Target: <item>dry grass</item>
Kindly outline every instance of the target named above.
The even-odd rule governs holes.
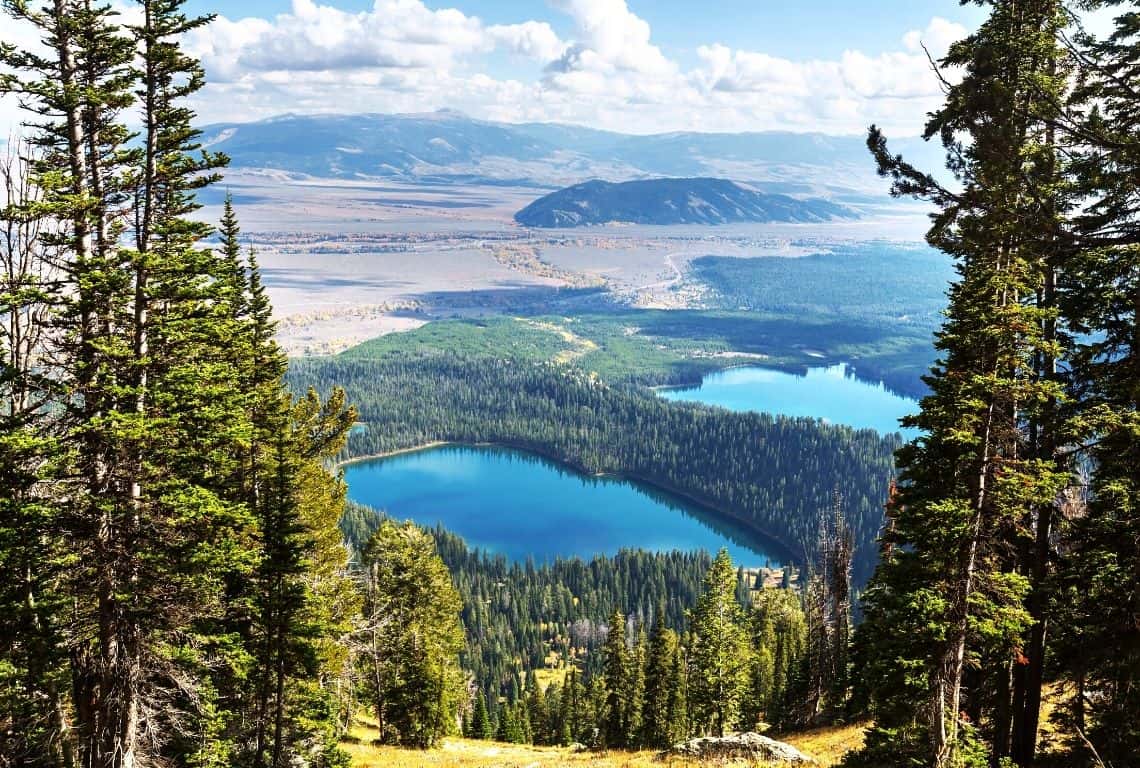
[[[663,758],[655,751],[628,752],[620,751],[577,753],[565,748],[518,745],[453,738],[445,740],[440,748],[428,751],[410,750],[371,744],[376,732],[362,726],[353,733],[360,742],[344,746],[351,755],[354,768],[556,768],[562,766],[594,766],[601,768],[700,768],[709,764],[677,758]],[[865,724],[820,729],[785,737],[787,741],[818,760],[821,766],[835,766],[843,754],[861,744]]]
[[[862,722],[846,725],[830,726],[793,734],[779,735],[773,734],[773,737],[787,742],[819,761],[822,766],[830,766],[837,765],[845,754],[862,746],[864,741],[864,733],[871,723]]]

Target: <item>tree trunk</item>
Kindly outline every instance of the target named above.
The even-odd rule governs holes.
[[[273,759],[272,768],[280,768],[283,764],[282,758],[283,754],[285,707],[286,658],[285,649],[285,629],[279,621],[277,644],[277,655],[275,669],[276,680],[275,695],[275,717]]]
[[[993,745],[991,763],[995,768],[1000,764],[1001,760],[1009,755],[1011,720],[1012,675],[1014,663],[1012,657],[1002,666],[995,690],[995,707],[992,740]]]
[[[975,473],[975,493],[973,503],[973,517],[969,531],[969,539],[964,544],[957,577],[959,581],[951,603],[951,615],[955,633],[942,660],[941,677],[936,686],[933,730],[936,767],[941,768],[952,764],[957,744],[962,683],[969,619],[969,605],[977,563],[979,541],[988,500],[988,478],[991,470],[993,433],[997,408],[996,400],[990,399],[981,436],[979,463]],[[1008,260],[1012,259],[1012,247],[1006,246],[998,252],[994,273],[999,273],[1008,267]],[[1007,306],[1010,299],[1008,289],[1004,288],[997,302],[1001,308]],[[999,371],[1000,360],[995,358],[994,371]]]

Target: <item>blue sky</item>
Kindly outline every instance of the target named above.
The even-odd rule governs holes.
[[[972,26],[982,18],[984,11],[974,4],[962,5],[956,0],[875,0],[869,3],[842,0],[628,0],[629,9],[650,23],[659,46],[678,53],[692,52],[697,45],[714,40],[733,47],[763,50],[774,55],[790,57],[833,57],[849,47],[873,52],[891,49],[906,30],[923,28],[934,15]],[[427,2],[430,8],[454,7],[492,24],[507,24],[528,19],[547,19],[558,33],[569,36],[573,22],[544,0],[457,0],[453,2]],[[193,0],[187,5],[193,12],[269,18],[290,11],[290,0],[240,0],[241,13],[225,10],[226,3],[215,0]],[[373,0],[338,0],[330,3],[342,9],[359,12],[372,9]]]
[[[559,122],[631,133],[782,130],[861,135],[872,121],[895,135],[916,135],[941,98],[939,82],[930,69],[923,46],[938,56],[980,22],[981,9],[952,0],[875,0],[869,4],[840,0],[239,0],[189,0],[190,12],[219,14],[214,24],[190,33],[184,41],[188,51],[202,60],[209,84],[194,104],[204,122],[242,122],[287,113],[422,113],[451,108],[486,120]],[[21,44],[26,31],[7,24],[0,36]],[[0,124],[14,115],[13,103],[0,100]],[[109,0],[128,16],[138,10],[130,0]]]

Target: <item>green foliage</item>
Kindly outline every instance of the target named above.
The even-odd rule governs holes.
[[[760,722],[778,725],[794,723],[797,708],[803,703],[793,698],[804,693],[793,684],[800,672],[807,646],[807,630],[804,612],[799,594],[786,589],[765,589],[759,593],[750,616],[750,628],[753,656],[749,672],[749,688],[741,711],[741,728],[752,729]]]
[[[461,658],[463,669],[472,675],[492,718],[499,699],[507,699],[518,678],[532,670],[569,668],[567,679],[581,671],[588,675],[600,674],[606,619],[616,610],[645,622],[660,616],[667,626],[679,631],[685,626],[687,609],[695,602],[711,558],[704,552],[655,553],[625,549],[612,557],[599,556],[588,560],[560,558],[540,566],[529,563],[513,563],[502,557],[471,549],[458,536],[437,528],[432,531],[438,550],[459,591],[463,605],[462,617],[467,641]],[[347,540],[359,550],[379,524],[378,512],[351,503],[341,524]],[[575,726],[575,739],[582,732]]]
[[[1081,115],[1080,129],[1089,139],[1077,168],[1077,183],[1088,203],[1076,223],[1084,247],[1076,254],[1061,288],[1061,307],[1080,337],[1072,365],[1072,388],[1079,396],[1080,438],[1091,446],[1092,476],[1087,500],[1075,493],[1066,500],[1069,512],[1088,511],[1074,524],[1070,568],[1056,579],[1058,590],[1055,600],[1060,626],[1054,632],[1060,664],[1074,683],[1072,697],[1056,716],[1072,747],[1072,760],[1094,761],[1093,749],[1105,765],[1127,765],[1140,751],[1140,627],[1135,620],[1140,610],[1140,494],[1140,278],[1140,201],[1137,171],[1140,167],[1140,105],[1134,85],[1140,61],[1140,13],[1124,3],[1100,3],[1116,17],[1112,35],[1102,40],[1085,40],[1085,75],[1073,101],[1087,100],[1097,106]]]
[[[645,680],[641,718],[640,744],[652,748],[666,748],[681,740],[687,733],[686,716],[684,658],[678,634],[666,625],[663,616],[659,613],[649,640],[644,676]]]
[[[705,578],[704,591],[692,612],[690,632],[688,705],[691,713],[693,730],[721,736],[737,722],[747,683],[749,654],[743,611],[735,598],[736,574],[726,549],[720,551]]]
[[[930,199],[939,208],[927,241],[954,257],[959,275],[936,345],[941,358],[926,380],[931,390],[911,424],[924,434],[899,452],[900,485],[890,507],[882,560],[863,602],[867,618],[860,646],[875,725],[861,761],[893,756],[918,765],[984,765],[1010,757],[1020,766],[1034,763],[1046,656],[1045,635],[1054,549],[1066,534],[1056,504],[1075,482],[1075,464],[1062,446],[1073,436],[1059,362],[1072,354],[1056,292],[1072,254],[1066,218],[1075,206],[1064,144],[1055,130],[1069,85],[1070,51],[1060,39],[1071,17],[1059,1],[991,2],[988,20],[972,35],[952,47],[942,65],[962,67],[963,79],[947,87],[945,104],[929,118],[926,137],[940,136],[962,191],[952,192],[890,153],[879,130],[872,128],[868,143],[882,174],[894,179],[893,193]],[[986,723],[984,734],[970,723]]]
[[[382,739],[392,743],[428,748],[454,729],[463,688],[458,656],[463,647],[463,632],[459,619],[462,602],[440,557],[430,534],[413,525],[383,521],[362,551],[362,565],[366,577],[365,610],[367,643],[361,657]],[[521,723],[516,713],[504,712],[500,717],[500,730],[511,740],[521,740]]]
[[[486,704],[486,698],[480,690],[475,697],[475,702],[468,735],[471,738],[489,740],[494,736],[494,724],[489,715]]]
[[[601,719],[601,730],[605,745],[616,748],[626,746],[630,713],[629,699],[632,661],[627,647],[625,618],[620,611],[616,611],[609,617],[607,639],[602,649],[603,659],[603,673],[606,695],[604,715]]]
[[[214,181],[224,158],[203,150],[186,101],[204,85],[201,66],[181,50],[180,40],[209,20],[184,15],[181,0],[139,0],[139,23],[128,27],[110,5],[66,1],[35,8],[23,2],[4,2],[6,18],[47,43],[35,53],[3,46],[0,62],[14,73],[1,86],[23,92],[35,123],[23,188],[7,185],[9,207],[0,216],[21,231],[18,279],[0,285],[0,310],[31,319],[35,335],[19,335],[0,373],[5,422],[0,423],[0,601],[17,597],[24,603],[3,626],[5,664],[0,665],[0,718],[6,725],[0,752],[29,765],[163,765],[228,766],[303,761],[315,767],[343,764],[337,747],[339,705],[329,691],[346,651],[337,644],[356,603],[342,573],[347,562],[337,529],[345,488],[323,468],[355,417],[335,394],[323,403],[314,395],[293,402],[281,386],[285,360],[272,342],[271,312],[256,270],[241,264],[236,215],[227,205],[221,254],[200,246],[212,230],[197,214],[196,192]],[[50,284],[29,280],[31,275],[51,276]],[[58,622],[67,605],[67,632]]]

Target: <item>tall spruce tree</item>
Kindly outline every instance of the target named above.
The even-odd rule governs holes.
[[[35,717],[14,748],[35,765],[244,765],[255,698],[243,690],[252,670],[272,670],[275,691],[289,690],[290,708],[273,696],[274,759],[278,766],[298,756],[280,745],[304,743],[310,764],[334,759],[336,719],[327,700],[334,669],[346,659],[337,642],[355,600],[341,573],[346,560],[337,529],[345,488],[324,470],[354,418],[338,393],[322,404],[313,395],[292,403],[281,388],[285,362],[271,342],[270,307],[256,275],[238,268],[236,220],[228,209],[222,254],[200,246],[211,229],[194,218],[196,192],[213,181],[224,158],[202,151],[186,100],[204,84],[200,66],[180,49],[183,36],[209,20],[184,15],[181,0],[137,0],[139,22],[127,27],[113,7],[77,0],[56,0],[37,7],[13,0],[2,5],[9,19],[38,31],[44,45],[34,51],[0,47],[0,92],[18,93],[32,114],[29,187],[36,196],[6,207],[3,222],[42,228],[26,244],[39,266],[6,275],[0,302],[7,318],[38,318],[35,333],[5,334],[4,376],[5,417],[0,443],[5,459],[0,481],[20,491],[0,501],[0,565],[25,605],[12,617],[12,656],[22,668],[0,671],[14,721]],[[291,597],[282,646],[289,647],[284,687],[280,653],[264,665],[252,598],[266,594],[241,585],[264,583],[266,548],[267,542],[292,570],[278,581]],[[270,511],[255,502],[263,490],[279,502]],[[50,613],[67,604],[66,632]],[[35,281],[50,273],[50,294]]]
[[[684,711],[676,697],[683,681],[678,676],[677,657],[680,652],[678,635],[665,625],[664,610],[659,610],[649,641],[646,663],[640,742],[645,746],[655,748],[667,748],[684,736],[682,720]]]
[[[362,557],[366,575],[365,617],[368,622],[367,641],[362,658],[382,739],[390,742],[420,747],[432,746],[453,728],[462,687],[457,657],[463,646],[463,632],[459,622],[460,600],[430,534],[409,523],[401,525],[385,520],[367,545]],[[503,706],[499,716],[499,736],[511,741],[522,741],[520,714],[514,706]]]
[[[1124,3],[1100,3],[1117,14],[1114,30],[1105,40],[1082,40],[1082,75],[1078,98],[1097,106],[1085,112],[1076,128],[1086,145],[1078,166],[1081,191],[1086,205],[1077,221],[1083,247],[1061,286],[1063,307],[1081,340],[1071,365],[1071,385],[1093,473],[1087,499],[1080,499],[1070,562],[1063,579],[1065,623],[1058,634],[1061,645],[1058,655],[1073,692],[1064,717],[1076,751],[1086,762],[1098,755],[1105,765],[1127,765],[1140,751],[1140,578],[1140,377],[1140,109],[1140,12]]]
[[[53,286],[54,272],[41,236],[44,219],[35,209],[39,196],[25,158],[35,156],[31,149],[16,140],[0,158],[0,639],[0,719],[9,724],[0,738],[0,754],[10,755],[14,764],[30,764],[49,757],[54,764],[68,764],[74,760],[66,693],[69,687],[62,636],[67,598],[58,588],[62,576],[57,523],[60,507],[38,489],[59,479],[63,461],[56,435],[59,429],[48,406],[58,394],[51,377],[43,375],[49,360],[50,322],[59,298]]]
[[[900,482],[885,557],[864,600],[875,658],[867,664],[876,721],[861,759],[905,758],[944,767],[1011,756],[1020,766],[1032,763],[1037,733],[1057,499],[1073,479],[1059,452],[1070,434],[1059,410],[1065,396],[1056,371],[1062,348],[1055,283],[1072,247],[1063,223],[1072,199],[1054,126],[1067,86],[1067,57],[1058,39],[1069,18],[1058,1],[1027,2],[991,2],[989,18],[974,34],[954,45],[941,65],[962,69],[961,81],[947,85],[945,105],[931,116],[925,135],[940,137],[961,190],[952,191],[888,153],[884,137],[873,127],[868,143],[882,173],[894,179],[893,193],[930,199],[939,208],[927,240],[956,258],[960,277],[951,290],[946,322],[937,339],[940,362],[926,379],[931,391],[909,423],[924,434],[899,452]],[[982,719],[992,723],[989,745],[977,742],[972,724]]]
[[[749,652],[745,630],[743,610],[736,599],[737,575],[727,550],[722,549],[714,560],[705,578],[702,594],[693,610],[690,618],[692,639],[689,650],[690,679],[687,692],[695,731],[721,736],[736,724],[747,683]]]
[[[604,711],[604,718],[600,724],[603,738],[606,746],[616,748],[625,746],[628,733],[630,676],[630,653],[627,646],[625,617],[619,610],[615,610],[608,620],[609,631],[602,651],[605,698]]]

